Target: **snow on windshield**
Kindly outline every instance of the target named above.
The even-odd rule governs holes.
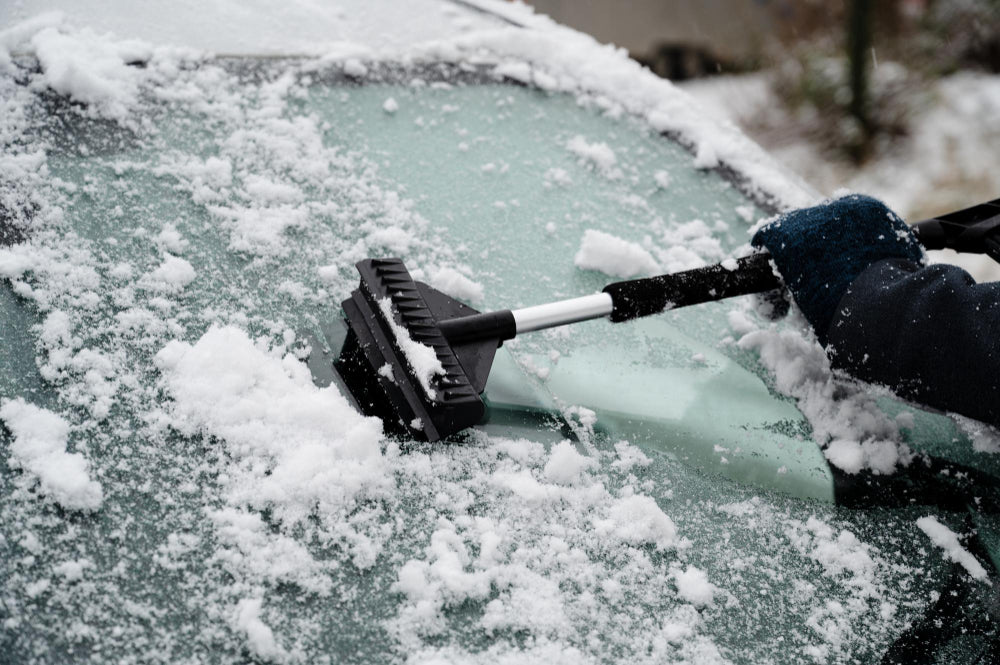
[[[132,3],[120,0],[102,1],[98,12],[93,5],[59,0],[21,0],[0,5],[0,26],[12,25],[46,12],[59,11],[73,24],[87,26],[98,34],[111,33],[162,45],[226,55],[280,56],[329,53],[333,50],[361,53],[387,45],[408,46],[473,30],[503,26],[505,22],[491,15],[454,3],[431,0],[407,0],[405,6],[361,0],[339,0],[334,3],[320,3],[307,0],[284,0],[278,7],[264,0],[244,0],[237,5],[225,2],[200,2],[189,0],[145,3],[140,13]]]
[[[740,662],[862,659],[895,636],[928,602],[926,572],[895,560],[918,549],[884,535],[881,516],[851,516],[726,484],[712,484],[667,456],[652,458],[627,441],[600,443],[588,418],[580,418],[575,439],[553,444],[474,432],[459,445],[423,445],[386,439],[379,420],[360,416],[335,387],[315,387],[304,363],[312,342],[300,336],[354,288],[353,263],[378,249],[399,253],[433,280],[479,298],[490,275],[468,271],[474,248],[448,246],[439,225],[417,213],[414,196],[381,176],[378,155],[335,141],[336,126],[298,105],[310,95],[311,77],[332,66],[351,78],[368,72],[358,60],[334,58],[264,67],[260,77],[191,54],[117,41],[64,27],[52,16],[0,36],[4,51],[35,53],[39,72],[0,61],[2,205],[15,225],[30,217],[29,239],[0,251],[0,275],[35,317],[28,342],[11,349],[31,358],[48,391],[6,386],[0,416],[13,437],[7,464],[24,472],[2,476],[4,641],[37,662],[125,660],[171,662],[259,660],[274,662]],[[631,113],[700,145],[697,167],[710,154],[752,173],[755,185],[790,204],[805,201],[736,130],[711,131],[667,84],[640,73],[622,54],[569,33],[531,35],[503,30],[415,49],[417,59],[481,64],[546,90],[567,90],[612,117]],[[564,148],[612,178],[620,165],[613,146],[573,138]],[[550,185],[571,186],[567,173],[550,172]],[[705,223],[688,229],[691,240],[711,235]],[[768,343],[760,334],[741,343],[764,350]],[[863,454],[888,467],[882,448]],[[659,253],[649,263],[691,259]],[[942,571],[943,562],[923,558],[927,571]],[[649,175],[661,188],[671,188],[670,177]],[[393,117],[399,106],[386,104],[376,111]],[[702,261],[720,259],[710,242]]]

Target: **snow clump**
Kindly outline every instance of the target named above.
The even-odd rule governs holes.
[[[611,178],[620,177],[621,171],[616,169],[617,159],[615,153],[606,143],[600,142],[589,143],[582,135],[577,135],[566,142],[566,148],[583,160],[596,166],[600,172]]]
[[[263,601],[259,598],[246,598],[238,602],[235,612],[234,623],[237,629],[244,633],[247,638],[247,643],[252,654],[265,661],[272,662],[281,660],[286,654],[284,650],[279,647],[271,629],[260,617]]]
[[[407,329],[396,322],[393,313],[391,298],[384,298],[379,301],[379,306],[385,318],[392,328],[397,344],[403,352],[409,365],[428,397],[432,400],[436,399],[436,392],[431,386],[431,381],[434,376],[446,374],[444,368],[434,349],[412,339]]]
[[[172,398],[170,425],[188,437],[200,432],[220,440],[231,461],[222,477],[222,492],[228,506],[212,513],[220,540],[242,553],[235,556],[254,570],[266,570],[271,577],[290,580],[317,592],[329,592],[329,581],[322,577],[322,568],[302,545],[283,533],[273,534],[256,511],[269,510],[271,519],[289,530],[305,524],[343,537],[351,531],[340,519],[343,511],[387,482],[381,450],[382,424],[378,419],[360,415],[334,387],[316,388],[307,367],[291,354],[282,355],[257,346],[240,328],[212,326],[195,344],[173,340],[154,356],[162,374],[162,386]],[[357,532],[347,540],[357,565],[363,568],[374,564],[374,546]]]
[[[714,147],[710,141],[705,140],[699,143],[694,160],[694,166],[699,169],[709,169],[716,168],[719,164],[719,160]]]
[[[366,65],[356,58],[348,58],[342,63],[343,71],[348,75],[354,77],[361,78],[367,75],[368,69]]]
[[[55,413],[28,403],[21,398],[5,401],[0,409],[0,418],[15,437],[10,449],[11,456],[8,462],[12,468],[22,469],[38,480],[40,492],[68,510],[93,511],[100,508],[103,498],[102,484],[90,478],[88,461],[80,453],[67,453],[66,448],[70,430],[69,423]]]
[[[601,271],[608,275],[627,279],[640,274],[651,274],[659,271],[659,265],[649,252],[637,244],[598,230],[589,229],[584,232],[580,247],[574,259],[574,264],[581,269]]]
[[[710,583],[705,572],[694,566],[689,565],[683,571],[677,566],[672,572],[680,597],[698,608],[712,605],[716,591],[715,586]]]
[[[573,444],[568,441],[563,441],[552,447],[549,459],[543,470],[545,477],[552,482],[564,485],[572,484],[580,477],[582,472],[597,466],[596,460],[583,455],[578,452]]]
[[[196,273],[193,267],[187,260],[170,254],[166,254],[162,263],[148,275],[147,285],[156,290],[176,292],[181,290],[195,279]]]
[[[917,520],[917,525],[931,540],[934,545],[942,549],[948,559],[959,564],[976,580],[987,581],[987,572],[980,562],[967,550],[961,544],[957,535],[946,526],[942,524],[933,516],[925,516]]]
[[[119,41],[106,35],[99,36],[87,29],[68,33],[61,26],[63,17],[57,12],[52,12],[0,33],[0,65],[9,60],[11,50],[20,47],[37,58],[42,71],[42,81],[55,92],[88,106],[91,114],[124,122],[138,101],[140,84],[146,75],[145,70],[128,64],[147,60],[153,55],[150,45],[135,40]]]
[[[440,267],[429,272],[428,277],[429,284],[448,295],[458,299],[476,303],[482,301],[484,296],[484,288],[482,284],[471,279],[453,268],[447,267]]]
[[[899,465],[908,465],[913,454],[903,441],[898,422],[884,414],[873,397],[858,385],[838,380],[834,375],[825,352],[815,340],[796,331],[769,328],[748,330],[737,343],[740,348],[757,350],[763,365],[773,373],[777,390],[796,399],[798,407],[813,428],[813,438],[823,447],[826,458],[833,464],[847,473],[854,474],[867,469],[879,474],[892,474]]]
[[[962,432],[970,439],[974,451],[980,453],[995,454],[1000,452],[1000,428],[994,427],[982,422],[956,414],[948,414]]]
[[[713,231],[702,219],[695,219],[688,222],[670,226],[662,232],[653,250],[659,263],[666,272],[673,273],[703,267],[709,263],[723,260],[727,254]]]
[[[566,170],[558,167],[554,167],[547,170],[543,175],[545,188],[551,188],[556,186],[565,187],[572,185],[572,178]]]
[[[346,500],[352,498],[366,481],[373,481],[379,473],[381,422],[359,415],[334,387],[316,388],[307,367],[290,354],[278,358],[257,347],[244,332],[235,327],[212,327],[194,344],[171,340],[154,358],[163,375],[163,384],[173,399],[173,424],[189,436],[200,430],[224,441],[238,458],[251,456],[255,459],[270,461],[268,474],[257,477],[252,492],[256,497],[252,503],[273,500],[283,505],[278,514],[308,511],[309,499],[342,494]],[[305,500],[300,506],[294,499]]]
[[[624,543],[631,545],[651,544],[660,550],[676,547],[679,543],[676,527],[670,517],[663,513],[654,499],[643,495],[632,495],[617,500],[609,510],[606,518],[594,519],[595,530],[602,535],[610,535]]]
[[[93,567],[93,563],[88,559],[82,559],[65,561],[53,567],[53,572],[62,577],[65,581],[70,583],[77,582],[83,579],[85,569]]]
[[[156,244],[171,253],[177,255],[182,254],[187,248],[189,243],[180,233],[174,224],[166,223],[156,238]]]

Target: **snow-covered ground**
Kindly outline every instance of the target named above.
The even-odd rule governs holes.
[[[719,120],[732,121],[762,145],[774,157],[828,197],[842,189],[874,195],[912,222],[1000,197],[1000,76],[964,71],[936,81],[929,90],[923,91],[920,105],[911,121],[909,133],[860,166],[831,157],[796,129],[800,126],[772,91],[770,73],[716,77],[686,82],[681,86]],[[1000,281],[1000,265],[986,257],[933,251],[933,260],[961,265],[979,281]]]

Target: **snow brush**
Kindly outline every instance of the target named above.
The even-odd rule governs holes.
[[[434,442],[481,422],[486,410],[482,395],[497,350],[504,341],[525,333],[603,317],[621,322],[695,304],[784,289],[766,251],[718,264],[682,272],[608,284],[600,293],[525,308],[482,313],[411,277],[400,258],[366,259],[357,263],[361,285],[341,304],[350,330],[335,366],[363,413],[380,417],[389,432]],[[912,225],[926,249],[952,248],[962,252],[987,253],[1000,263],[1000,199]]]

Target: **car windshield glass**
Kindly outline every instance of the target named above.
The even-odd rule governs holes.
[[[924,534],[967,529],[968,513],[920,505],[858,510],[834,506],[834,479],[812,437],[812,426],[741,337],[755,328],[776,340],[789,325],[772,326],[746,301],[711,304],[628,325],[594,321],[505,343],[485,393],[497,418],[444,444],[384,439],[378,421],[357,414],[334,376],[313,380],[337,348],[341,301],[358,284],[353,263],[369,256],[401,256],[415,276],[480,309],[524,306],[594,292],[610,281],[724,261],[746,243],[749,225],[768,214],[713,162],[627,116],[606,112],[599,100],[545,92],[454,66],[381,71],[355,63],[332,74],[236,60],[159,70],[160,84],[115,120],[12,82],[4,92],[22,117],[6,121],[19,140],[4,170],[4,212],[13,229],[30,217],[28,239],[0,252],[2,451],[8,467],[0,477],[3,649],[21,662],[238,662],[396,662],[414,659],[559,662],[843,662],[881,657],[958,584],[959,571]],[[943,418],[916,411],[910,444],[958,437],[960,455],[982,455]],[[990,600],[987,584],[961,582],[968,608]],[[886,400],[888,414],[912,410]]]

